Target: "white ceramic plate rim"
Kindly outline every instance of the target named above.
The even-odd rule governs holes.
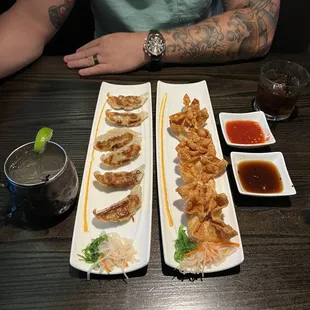
[[[223,158],[215,120],[207,86],[205,81],[189,84],[170,84],[158,81],[157,88],[156,119],[156,142],[157,172],[160,220],[164,259],[165,263],[172,268],[177,268],[178,264],[174,259],[174,242],[177,238],[177,233],[182,217],[183,212],[173,205],[182,199],[176,192],[176,180],[181,177],[176,173],[175,168],[176,164],[174,160],[177,154],[175,148],[178,143],[177,139],[168,133],[169,122],[169,115],[180,112],[183,107],[182,98],[187,92],[191,99],[197,98],[201,104],[201,108],[207,107],[209,115],[206,127],[212,135],[218,158]],[[229,184],[227,172],[216,179],[216,188],[218,192],[225,192],[228,198],[229,202],[228,206],[223,211],[225,222],[233,227],[238,232],[238,236],[234,237],[231,241],[239,243],[240,247],[219,266],[214,266],[210,269],[206,269],[204,273],[211,273],[229,269],[241,264],[244,260],[244,256],[240,233],[232,197]],[[162,170],[161,155],[163,154],[164,171],[166,182],[168,197],[168,202],[174,223],[173,227],[169,226],[165,208],[164,187],[164,182],[162,179]],[[160,144],[160,136],[161,132],[160,119],[160,114],[164,114],[163,121],[163,146],[168,151],[162,151]],[[165,93],[168,94],[166,107],[162,109],[162,100]]]
[[[219,117],[221,128],[226,144],[233,147],[240,148],[257,148],[267,146],[276,143],[276,141],[269,127],[266,117],[262,111],[255,111],[257,112],[241,113],[233,113],[223,112],[219,113]],[[229,140],[226,130],[226,123],[229,119],[229,121],[238,120],[245,120],[254,121],[258,122],[262,129],[266,137],[269,137],[269,139],[262,143],[254,144],[244,144],[234,143]]]
[[[296,190],[292,182],[287,169],[284,158],[283,154],[280,152],[258,153],[231,152],[231,160],[232,168],[234,176],[237,186],[238,190],[241,194],[250,196],[271,197],[288,196],[296,194]],[[266,161],[273,162],[272,159],[278,157],[280,162],[280,167],[277,165],[278,170],[281,176],[283,182],[286,189],[279,193],[256,193],[245,191],[242,186],[238,175],[237,166],[241,161],[263,160]],[[241,156],[245,159],[239,160],[238,161],[238,157],[242,157]]]
[[[151,87],[150,83],[134,85],[119,85],[103,82],[100,89],[95,112],[89,143],[77,209],[71,248],[70,259],[70,264],[75,268],[87,272],[91,266],[78,258],[78,254],[82,254],[82,249],[86,247],[91,241],[91,239],[98,237],[103,230],[107,233],[114,232],[119,233],[121,237],[129,238],[133,240],[135,250],[138,252],[136,257],[138,261],[129,265],[124,271],[128,273],[145,267],[149,261],[150,255],[152,207],[153,197],[152,189],[153,183],[153,145],[152,122],[152,110]],[[87,211],[88,231],[84,232],[83,228],[84,218],[84,204],[87,185],[87,181],[96,133],[97,124],[99,121],[98,130],[98,135],[102,134],[115,127],[107,123],[105,116],[105,111],[112,108],[106,102],[108,91],[112,95],[141,95],[148,92],[148,99],[142,108],[137,109],[131,112],[141,112],[142,110],[148,112],[148,118],[138,127],[130,127],[130,129],[139,132],[142,137],[141,152],[140,156],[131,163],[125,166],[112,170],[107,170],[99,166],[101,153],[95,150],[88,191],[89,193]],[[114,191],[110,193],[100,192],[95,186],[93,172],[97,170],[102,172],[109,171],[130,171],[136,168],[145,163],[145,173],[141,183],[142,191],[142,205],[136,214],[134,222],[130,221],[121,225],[109,223],[102,223],[95,219],[91,211],[96,208],[99,209],[98,203],[103,207],[107,207],[127,196],[130,190],[122,191]],[[91,273],[109,275],[124,273],[120,268],[115,268],[109,273],[96,270],[91,271]]]

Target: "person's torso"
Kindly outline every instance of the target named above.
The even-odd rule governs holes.
[[[147,31],[151,29],[158,29],[163,30],[195,23],[214,15],[221,13],[222,9],[222,0],[90,0],[96,21],[96,38],[105,34],[117,32],[128,32]]]

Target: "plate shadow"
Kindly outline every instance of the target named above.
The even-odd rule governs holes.
[[[138,270],[126,273],[126,274],[129,279],[125,279],[127,278],[122,274],[116,275],[107,275],[91,274],[90,276],[90,280],[105,280],[109,281],[116,280],[122,280],[126,283],[131,278],[142,277],[146,275],[148,269],[148,265]],[[71,277],[76,278],[83,279],[87,280],[87,273],[79,270],[71,266],[70,265],[69,273]]]

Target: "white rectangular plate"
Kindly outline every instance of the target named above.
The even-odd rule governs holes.
[[[174,242],[177,238],[178,227],[182,224],[186,226],[184,214],[182,211],[184,204],[176,190],[179,185],[180,176],[176,173],[177,159],[177,153],[175,149],[179,142],[174,136],[169,127],[169,116],[182,110],[184,106],[183,103],[183,97],[187,93],[191,99],[197,98],[200,102],[201,109],[205,107],[207,108],[209,115],[206,126],[212,135],[214,145],[217,153],[217,157],[223,158],[215,120],[207,86],[205,81],[191,84],[169,84],[159,81],[157,86],[156,135],[157,174],[158,178],[159,205],[164,258],[166,265],[177,269],[178,264],[174,259]],[[205,273],[225,270],[241,264],[244,260],[244,256],[239,229],[229,184],[226,172],[216,179],[216,189],[218,193],[224,193],[228,196],[229,203],[227,207],[223,209],[224,219],[225,223],[231,225],[239,234],[231,240],[240,244],[237,250],[218,266],[212,266],[211,269],[206,269]],[[168,205],[172,218],[173,226],[170,226],[166,210],[166,204]],[[167,94],[166,106],[163,101],[165,94]],[[165,200],[165,191],[167,194]]]
[[[116,232],[121,236],[134,240],[134,248],[138,252],[136,256],[137,262],[128,266],[125,270],[126,273],[139,269],[147,265],[149,261],[150,252],[151,230],[152,202],[153,165],[152,116],[151,88],[150,83],[135,85],[116,85],[103,82],[100,89],[92,127],[81,187],[80,195],[78,204],[71,248],[70,263],[74,268],[84,271],[88,271],[91,266],[79,258],[78,254],[82,254],[82,250],[90,243],[92,239],[98,237],[103,230],[107,233]],[[142,149],[139,157],[129,164],[112,170],[108,169],[104,170],[100,164],[100,157],[103,153],[93,149],[95,137],[106,132],[115,127],[108,124],[105,117],[105,111],[111,108],[106,101],[108,92],[111,96],[126,95],[141,95],[148,92],[148,98],[145,104],[141,108],[131,111],[137,113],[143,111],[148,112],[148,118],[138,127],[129,128],[140,133],[142,138]],[[97,220],[92,213],[94,209],[103,209],[117,202],[125,197],[129,194],[130,190],[117,190],[113,191],[105,190],[96,183],[93,173],[97,170],[103,173],[107,171],[131,171],[143,164],[145,165],[144,177],[141,182],[142,192],[142,205],[134,217],[134,222],[131,220],[125,223],[104,223]],[[123,270],[114,268],[109,274],[121,274]],[[98,271],[91,272],[98,274]]]

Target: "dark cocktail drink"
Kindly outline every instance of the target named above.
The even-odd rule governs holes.
[[[257,93],[254,104],[255,109],[263,111],[265,114],[267,119],[272,120],[283,120],[288,118],[292,112],[295,106],[301,91],[307,84],[309,79],[307,71],[297,64],[286,61],[274,61],[265,64],[262,66]]]

